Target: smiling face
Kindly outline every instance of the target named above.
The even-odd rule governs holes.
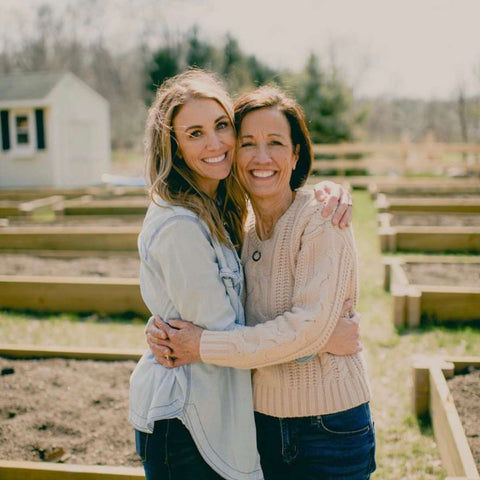
[[[231,169],[235,139],[233,127],[223,107],[216,100],[205,98],[193,98],[183,105],[173,120],[173,130],[178,143],[178,156],[184,159],[185,163],[192,171],[201,190],[212,197],[215,195],[219,182],[227,177]]]
[[[252,200],[264,198],[279,199],[291,194],[290,183],[290,178],[298,160],[297,148],[293,146],[291,138],[290,125],[284,114],[274,107],[267,107],[252,111],[245,116],[241,124],[238,139],[237,161],[238,165],[239,178]]]

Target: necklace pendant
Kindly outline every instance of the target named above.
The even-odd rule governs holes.
[[[253,261],[258,262],[260,260],[261,256],[261,252],[257,250],[255,250],[252,255],[252,257]]]

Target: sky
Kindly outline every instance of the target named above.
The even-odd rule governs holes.
[[[199,26],[201,35],[213,42],[221,44],[227,32],[238,40],[243,50],[276,68],[287,68],[298,71],[303,67],[310,52],[317,53],[324,64],[330,65],[333,59],[345,74],[358,96],[372,96],[381,95],[430,99],[454,97],[461,84],[472,94],[480,92],[480,0],[242,0],[238,1],[228,0],[96,0],[102,6],[101,29],[106,38],[119,48],[128,48],[130,43],[141,37],[147,23],[154,32],[157,24],[168,25],[169,32],[182,32],[195,24]],[[17,26],[12,35],[19,34],[18,23],[32,17],[33,8],[45,0],[0,0],[0,31]],[[46,0],[55,8],[62,8],[66,2],[76,5],[78,9],[87,8],[91,0]],[[475,67],[479,73],[477,78],[474,74]]]

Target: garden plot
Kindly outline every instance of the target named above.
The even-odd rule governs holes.
[[[375,201],[375,206],[379,212],[388,212],[401,211],[418,212],[443,213],[447,212],[460,213],[480,213],[480,195],[459,194],[452,196],[407,196],[403,197],[397,196],[390,196],[380,193]]]
[[[429,413],[433,426],[435,437],[443,463],[448,475],[459,480],[480,479],[480,404],[478,400],[480,393],[480,357],[459,357],[443,359],[435,357],[419,356],[414,359],[413,373],[414,381],[413,402],[415,412],[419,417]]]
[[[428,179],[422,179],[408,178],[410,179],[385,181],[385,180],[371,182],[368,188],[371,196],[374,200],[380,194],[384,194],[394,196],[419,196],[426,195],[438,197],[463,194],[480,196],[480,183],[479,179],[452,179],[444,178],[438,179],[434,178]]]
[[[0,479],[7,480],[29,479],[34,480],[139,480],[144,478],[143,468],[135,450],[133,428],[128,422],[128,399],[129,377],[143,351],[129,351],[65,349],[3,346],[0,351],[2,394],[0,400]]]
[[[397,327],[415,327],[419,325],[422,319],[437,322],[471,322],[480,320],[480,257],[437,257],[419,256],[415,258],[384,258],[385,268],[384,287],[391,292],[394,300],[393,307],[393,314],[394,322]]]
[[[136,253],[130,252],[99,254],[95,256],[88,256],[71,252],[38,252],[33,255],[0,253],[0,308],[48,312],[98,312],[102,314],[116,314],[129,312],[144,316],[149,314],[141,297],[138,278],[139,270],[139,259]]]
[[[378,215],[380,243],[382,252],[411,251],[438,252],[444,251],[464,253],[480,252],[480,214],[456,213],[436,213],[396,211],[392,213],[382,213]]]
[[[71,216],[58,216],[50,218],[22,217],[14,217],[4,220],[0,225],[0,229],[3,227],[24,227],[41,226],[48,227],[52,226],[56,227],[61,226],[133,226],[142,226],[145,216],[142,215],[73,215]]]
[[[79,224],[69,225],[55,225],[49,226],[41,225],[9,226],[0,228],[0,250],[67,250],[118,251],[137,250],[137,239],[141,229],[140,223],[132,225],[115,225],[109,226],[104,224],[94,225]]]
[[[136,196],[125,196],[102,199],[95,198],[91,196],[85,196],[78,199],[68,200],[58,207],[57,213],[65,215],[138,215],[145,214],[149,204],[150,200],[146,193],[144,195]]]

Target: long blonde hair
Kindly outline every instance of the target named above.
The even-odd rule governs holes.
[[[190,69],[165,81],[157,90],[155,99],[149,110],[146,125],[144,142],[147,180],[151,186],[150,195],[153,202],[155,194],[169,203],[187,208],[197,214],[206,223],[214,237],[224,244],[229,245],[229,235],[234,245],[239,248],[243,239],[243,225],[246,215],[246,202],[245,193],[238,181],[235,165],[226,179],[220,181],[216,201],[203,192],[199,187],[190,168],[178,154],[178,143],[173,130],[173,121],[182,106],[192,99],[214,99],[224,108],[233,128],[234,122],[232,105],[228,95],[222,84],[212,73],[197,69]]]

